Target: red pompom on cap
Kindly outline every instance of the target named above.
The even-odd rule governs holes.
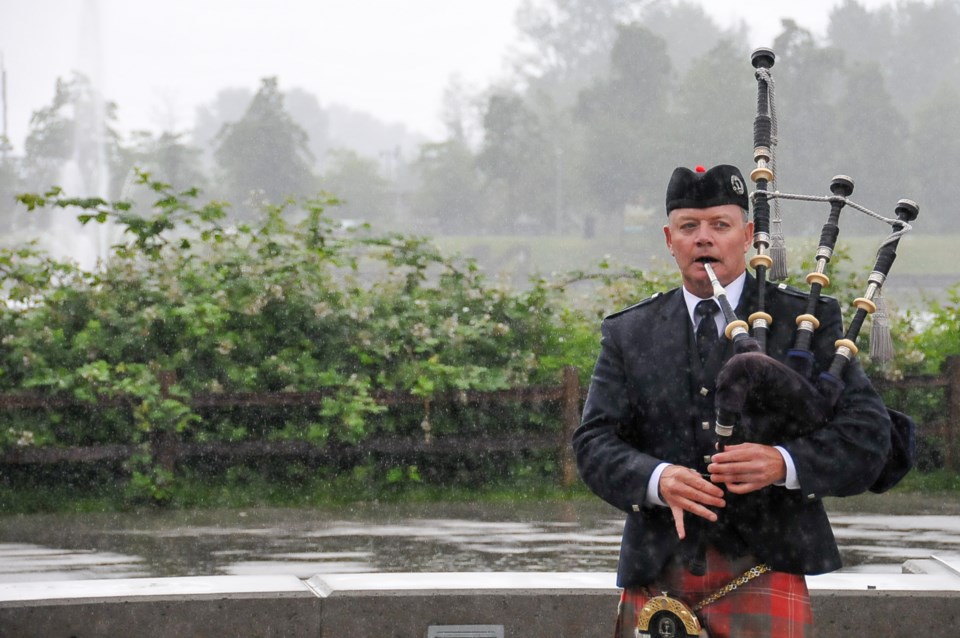
[[[697,165],[695,168],[695,172],[698,173],[703,173],[707,172],[705,167],[701,165]]]

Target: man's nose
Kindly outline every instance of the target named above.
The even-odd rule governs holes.
[[[705,224],[698,226],[695,238],[698,245],[711,244],[713,243],[713,234],[709,226]]]

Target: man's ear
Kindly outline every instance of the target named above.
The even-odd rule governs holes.
[[[671,233],[669,225],[663,226],[663,230],[665,238],[666,247],[667,247],[671,254],[673,254],[672,245],[672,240]],[[752,231],[751,234],[752,237]]]

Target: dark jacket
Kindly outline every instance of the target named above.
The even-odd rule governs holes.
[[[704,376],[694,351],[692,329],[681,289],[673,289],[604,319],[601,329],[601,351],[595,367],[580,426],[572,436],[580,477],[599,497],[627,513],[618,568],[618,586],[633,587],[651,583],[678,549],[682,552],[669,507],[646,505],[647,484],[653,470],[661,462],[680,464],[705,473],[708,456],[715,451],[712,408],[713,380]],[[772,485],[745,498],[727,494],[728,510],[750,511],[727,520],[745,549],[778,571],[809,574],[829,572],[841,566],[839,552],[821,500],[825,496],[844,496],[865,492],[879,472],[890,449],[890,422],[886,409],[855,359],[844,372],[845,388],[828,425],[800,438],[778,442],[792,455],[801,487],[798,491]],[[805,312],[807,295],[784,286],[766,285],[766,310],[774,318],[767,341],[767,353],[781,361],[794,341],[795,317]],[[834,352],[834,342],[842,336],[842,321],[837,301],[822,298],[816,312],[821,324],[814,336],[815,374],[828,368]],[[736,314],[745,320],[756,307],[756,282],[749,274]],[[732,347],[727,343],[722,360],[732,355]],[[740,497],[749,507],[732,507]]]

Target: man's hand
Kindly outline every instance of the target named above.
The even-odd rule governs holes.
[[[707,469],[713,483],[724,483],[732,494],[745,494],[785,480],[786,474],[786,465],[780,452],[771,446],[749,443],[727,446],[724,451],[713,455],[712,460]]]
[[[724,507],[723,489],[705,480],[698,472],[686,467],[671,464],[663,470],[659,480],[660,497],[671,509],[679,539],[685,538],[685,531],[683,521],[683,512],[687,511],[713,522],[717,521],[717,515],[707,507]]]

